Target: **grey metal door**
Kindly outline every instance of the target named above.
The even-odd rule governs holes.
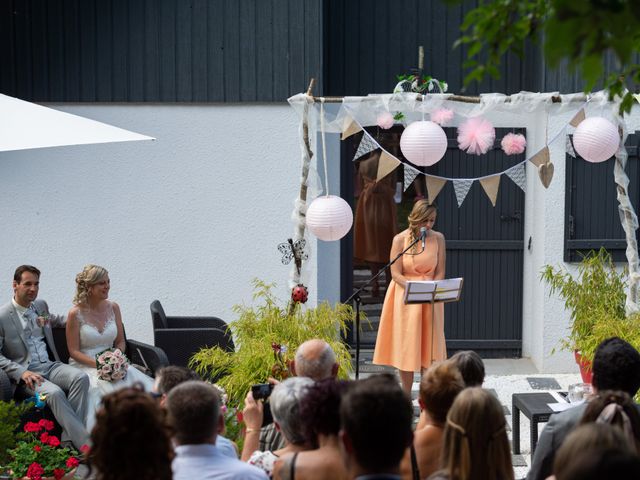
[[[463,349],[474,349],[484,357],[520,357],[522,341],[522,305],[524,233],[524,192],[503,174],[495,208],[491,204],[478,181],[474,182],[462,206],[458,207],[452,182],[448,182],[434,201],[438,206],[438,217],[434,228],[445,235],[447,244],[447,277],[465,277],[461,301],[445,305],[445,332],[449,353]],[[500,140],[508,132],[526,133],[521,129],[496,129],[495,147],[485,156],[466,155],[457,148],[456,129],[446,128],[449,145],[446,157],[434,166],[422,170],[426,173],[451,178],[474,178],[503,171],[525,159],[524,155],[506,156],[500,148]],[[353,239],[349,236],[344,241],[343,298],[364,282],[369,272],[356,269],[355,276],[351,252]],[[343,198],[353,198],[353,168],[351,160],[359,138],[355,137],[343,146],[343,176],[350,174],[348,181],[343,182]],[[371,319],[373,330],[368,332],[365,325],[362,343],[364,348],[374,347],[378,309],[373,301],[365,302],[365,310]],[[399,208],[399,224],[406,222],[406,211],[410,206],[404,209]],[[353,342],[351,334],[348,339]]]

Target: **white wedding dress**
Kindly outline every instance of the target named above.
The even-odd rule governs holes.
[[[151,391],[154,383],[152,379],[134,367],[130,365],[124,379],[113,382],[98,379],[97,369],[80,363],[71,358],[68,363],[88,374],[90,381],[90,386],[88,394],[87,415],[85,421],[86,428],[90,433],[95,423],[95,414],[103,396],[118,389],[138,383],[142,384],[146,391]],[[79,326],[80,341],[79,345],[81,352],[93,359],[96,354],[113,347],[117,334],[117,328],[115,312],[111,303],[109,306],[107,319],[102,330],[96,325],[87,319],[79,308],[77,315]]]

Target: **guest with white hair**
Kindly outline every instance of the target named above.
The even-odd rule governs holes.
[[[270,406],[275,428],[280,432],[284,440],[284,447],[274,451],[258,451],[258,437],[263,419],[263,403],[254,399],[251,390],[247,394],[243,416],[246,426],[246,435],[241,459],[264,470],[272,478],[274,462],[285,453],[302,451],[309,448],[303,433],[303,420],[299,413],[299,400],[305,393],[308,387],[314,383],[309,377],[292,377],[275,386],[270,396]]]

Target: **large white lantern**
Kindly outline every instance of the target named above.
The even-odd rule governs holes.
[[[416,165],[423,166],[429,166],[433,165],[443,158],[447,149],[447,138],[443,129],[436,123],[429,121],[416,121],[407,126],[403,132],[400,141],[400,147],[402,152],[406,159]]]
[[[608,120],[602,117],[589,117],[582,121],[576,129],[573,138],[574,147],[577,153],[584,159],[590,162],[596,163],[605,161],[612,157],[617,151],[620,143],[620,136],[618,130],[614,124]]]
[[[318,197],[312,201],[307,210],[306,217],[306,225],[313,234],[320,239],[326,241],[331,241],[338,240],[345,236],[349,231],[353,223],[353,214],[350,205],[340,197],[330,195]]]

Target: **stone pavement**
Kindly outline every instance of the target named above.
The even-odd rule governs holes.
[[[567,391],[568,385],[581,382],[580,373],[570,374],[539,374],[536,368],[530,360],[526,359],[484,359],[486,374],[484,388],[493,390],[503,405],[508,426],[508,434],[510,445],[512,438],[512,397],[513,393]],[[530,428],[529,420],[521,413],[520,418],[520,444],[521,454],[512,456],[516,480],[525,478],[530,467],[531,453],[529,434]],[[360,377],[364,378],[382,371],[394,371],[385,367],[379,367],[371,364],[372,351],[364,349],[361,353],[361,360]],[[416,412],[418,411],[417,397],[419,385],[419,375],[415,375],[412,391],[412,395]],[[545,424],[539,424],[540,433]]]

